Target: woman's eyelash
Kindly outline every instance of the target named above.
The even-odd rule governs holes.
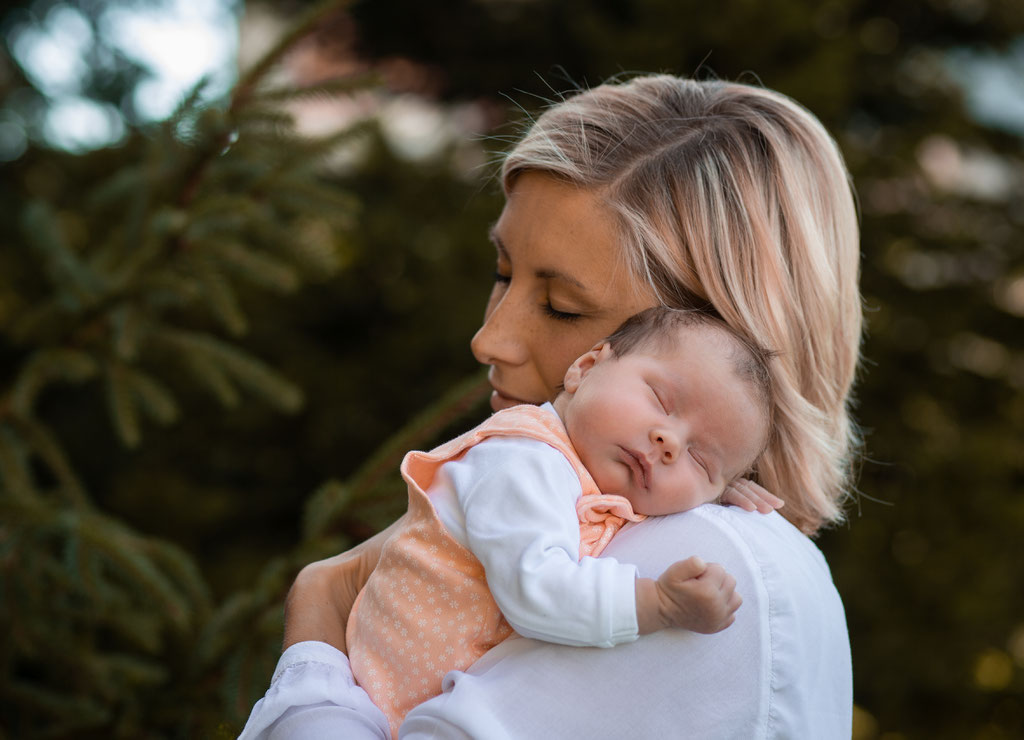
[[[503,274],[496,270],[494,273],[494,281],[497,283],[507,284],[511,282],[511,276]]]
[[[557,320],[569,322],[575,321],[581,318],[581,315],[576,313],[564,312],[554,308],[549,302],[543,303],[543,309],[549,317]]]

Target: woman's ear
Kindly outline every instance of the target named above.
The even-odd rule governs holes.
[[[595,365],[613,355],[610,345],[606,342],[602,342],[586,353],[581,356],[569,367],[564,378],[563,385],[566,392],[575,393],[583,379]]]

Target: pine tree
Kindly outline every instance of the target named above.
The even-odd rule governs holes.
[[[298,135],[282,103],[306,94],[341,94],[370,82],[346,78],[304,89],[272,89],[266,75],[292,45],[338,8],[336,0],[313,8],[243,77],[224,105],[200,105],[201,83],[168,120],[133,137],[119,149],[79,156],[89,167],[66,161],[67,171],[85,173],[71,186],[16,202],[17,236],[0,253],[0,354],[6,362],[0,378],[0,631],[0,737],[190,737],[212,733],[231,737],[265,687],[280,645],[282,598],[300,566],[351,544],[331,527],[351,506],[404,495],[394,473],[401,454],[479,401],[485,386],[473,377],[403,430],[346,483],[326,482],[309,501],[304,538],[291,553],[268,564],[251,588],[217,603],[194,557],[172,542],[138,531],[96,505],[56,431],[38,410],[45,400],[70,394],[102,394],[116,435],[128,449],[144,444],[148,426],[173,424],[183,413],[180,389],[198,387],[226,409],[248,402],[265,403],[287,414],[303,406],[303,391],[242,343],[250,324],[240,290],[294,294],[306,284],[341,270],[340,246],[356,223],[360,200],[320,174],[323,157],[358,133],[358,126],[315,141]]]

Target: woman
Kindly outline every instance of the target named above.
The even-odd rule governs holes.
[[[849,737],[852,706],[850,661],[844,614],[824,560],[807,536],[839,519],[855,440],[846,407],[857,364],[861,327],[856,213],[846,171],[835,144],[812,115],[778,93],[737,84],[693,81],[661,75],[595,88],[553,106],[539,118],[503,163],[506,205],[491,235],[498,254],[495,286],[472,348],[477,359],[490,367],[493,408],[552,399],[568,365],[631,314],[655,304],[710,307],[738,331],[774,351],[775,425],[757,481],[786,500],[782,515],[749,515],[735,508],[712,506],[627,526],[604,553],[637,565],[642,576],[656,575],[672,562],[693,555],[719,563],[735,577],[744,602],[732,627],[714,636],[666,631],[611,650],[569,648],[523,639],[506,640],[465,673],[449,674],[444,693],[412,710],[400,732],[405,738],[666,737]],[[356,593],[376,563],[387,530],[352,551],[304,569],[291,591],[286,610],[285,652],[266,698],[254,710],[245,737],[382,737],[379,724],[362,721],[366,695],[352,686],[344,654],[344,622]]]

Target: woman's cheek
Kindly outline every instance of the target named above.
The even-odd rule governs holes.
[[[495,282],[488,298],[485,308],[483,319],[483,324],[488,321],[500,301],[506,287],[503,283]]]
[[[546,343],[547,351],[551,353],[543,379],[550,400],[554,399],[562,389],[566,371],[575,360],[587,350],[577,352],[573,348],[568,352],[563,351],[565,344],[561,345],[562,351],[558,351],[559,345],[555,339],[551,343]]]

